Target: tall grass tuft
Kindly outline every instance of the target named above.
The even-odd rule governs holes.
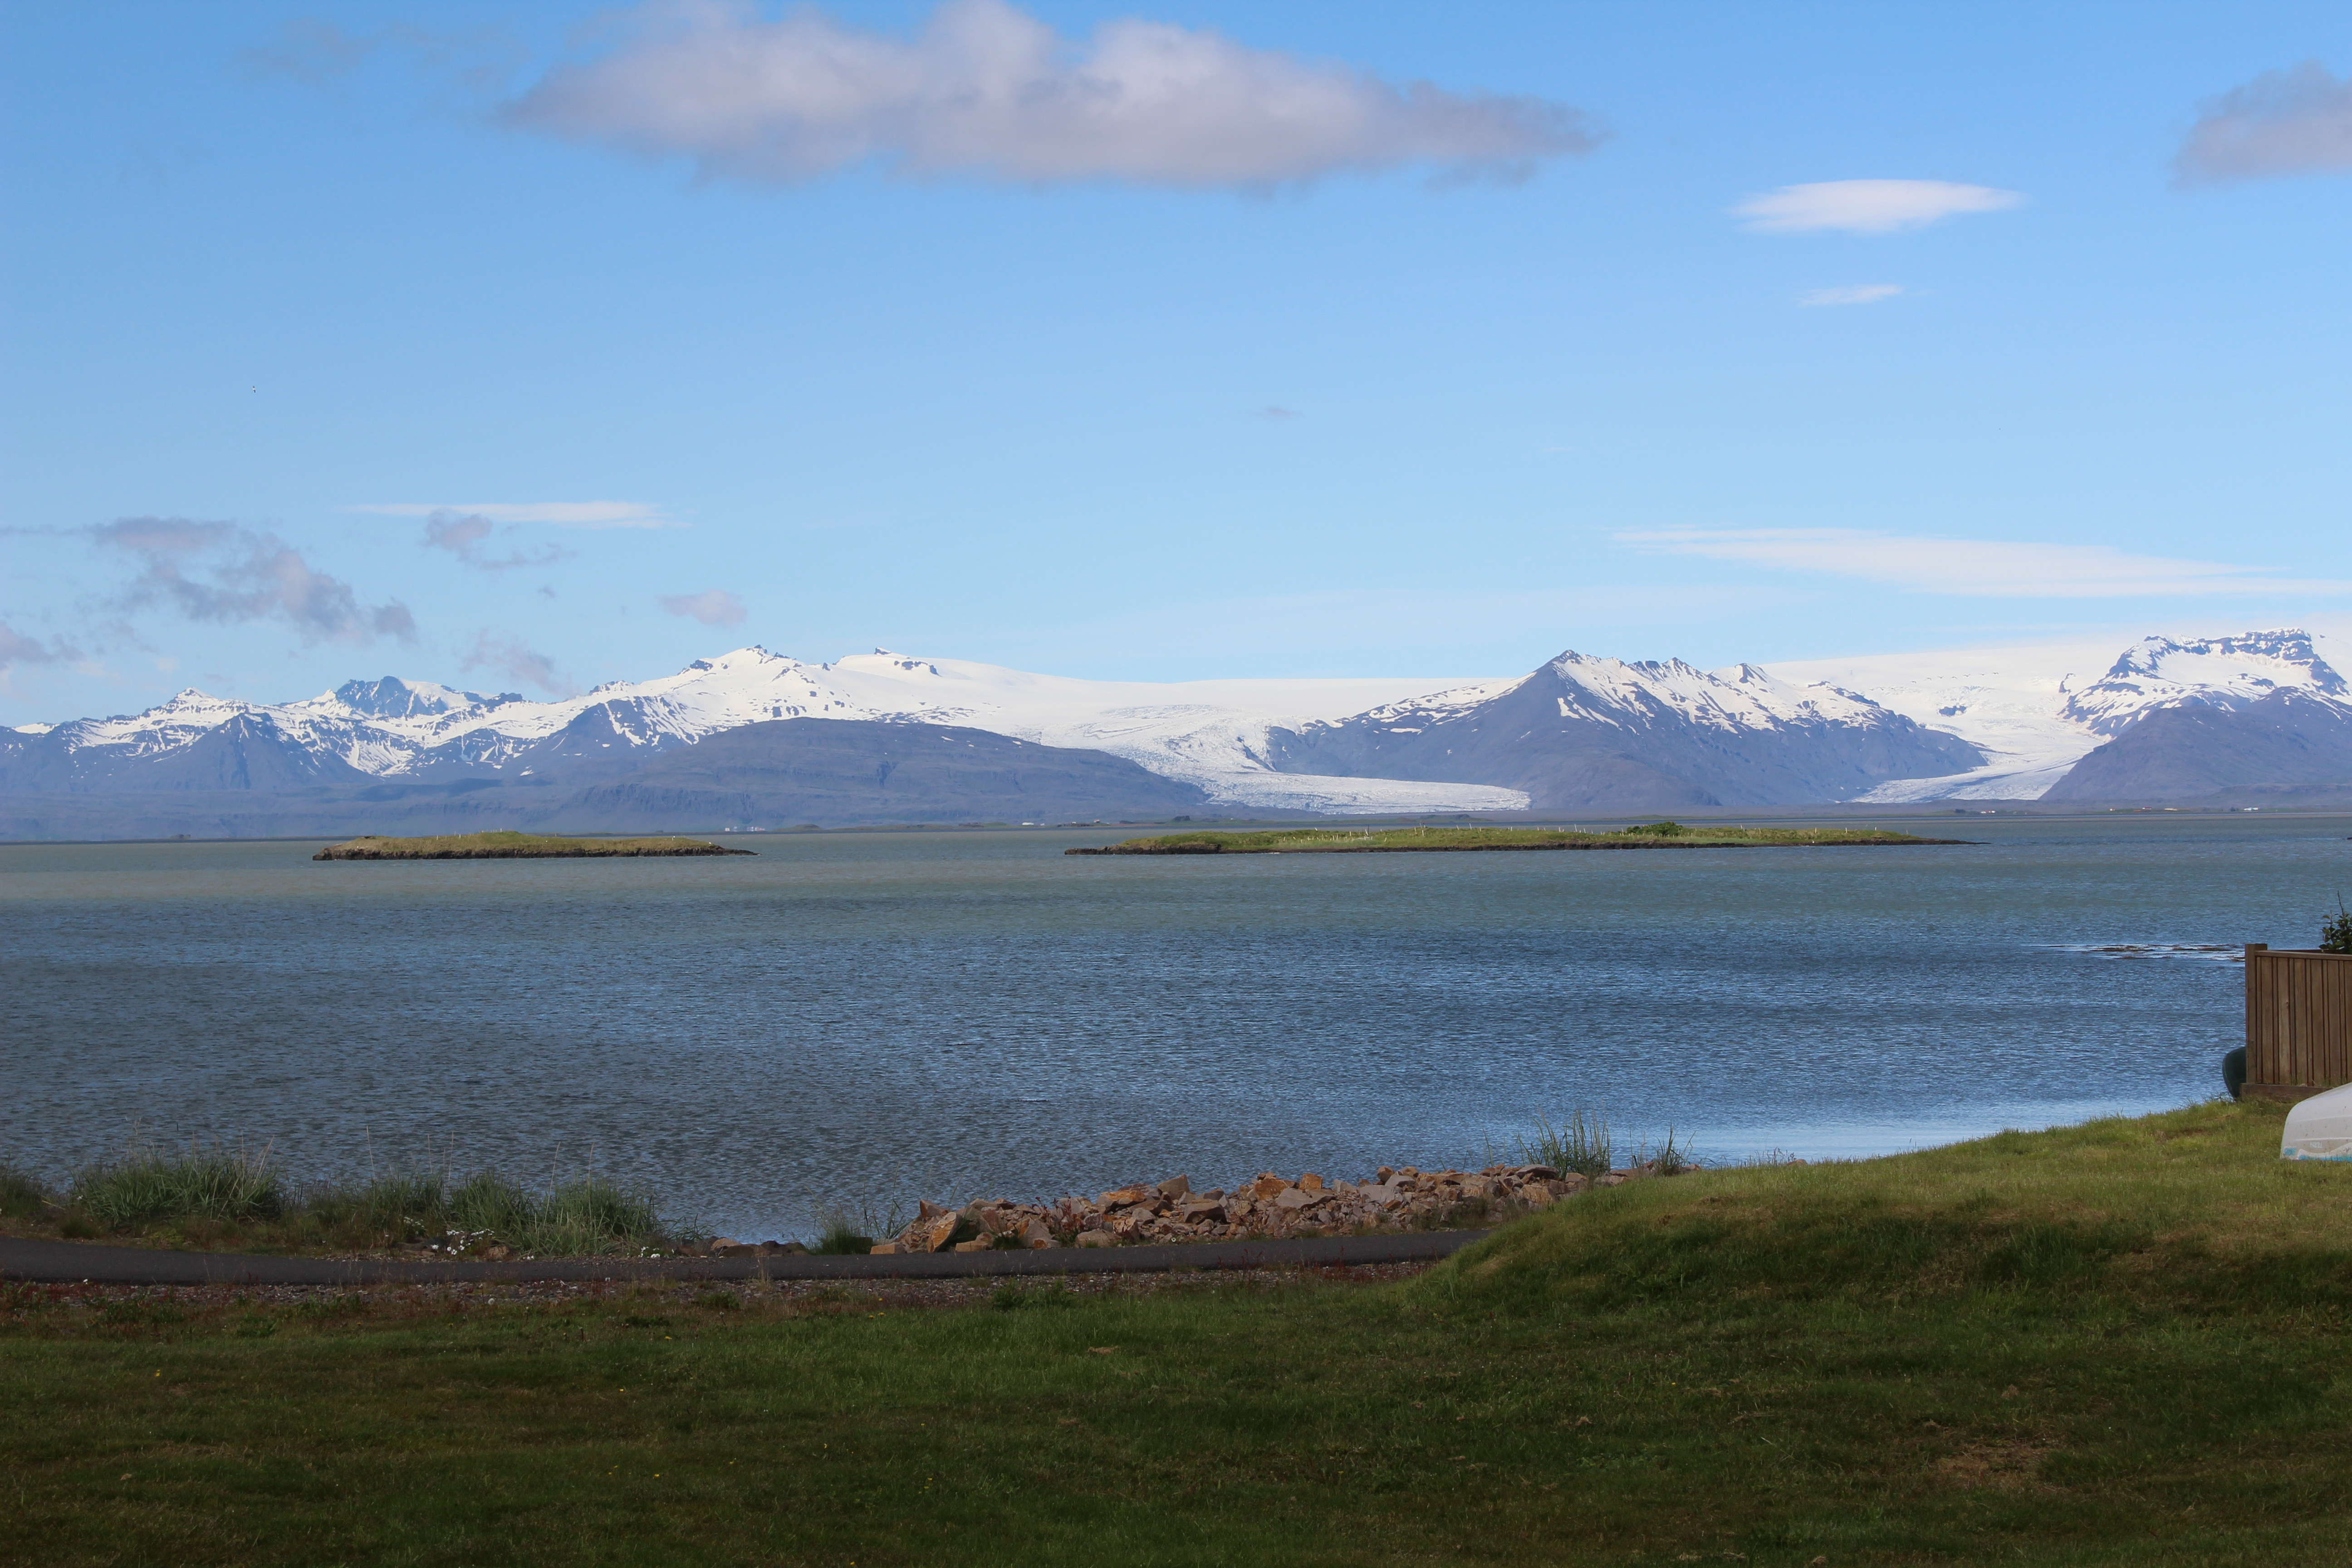
[[[488,1234],[512,1248],[528,1253],[572,1254],[606,1251],[620,1243],[649,1239],[660,1230],[660,1218],[649,1198],[592,1175],[535,1193],[494,1172],[473,1175],[447,1192],[440,1214],[451,1229],[472,1234]]]
[[[847,1256],[867,1254],[877,1240],[895,1237],[904,1230],[910,1217],[899,1204],[878,1202],[868,1196],[853,1202],[827,1204],[817,1208],[818,1238],[809,1248],[814,1253]]]
[[[1538,1117],[1535,1134],[1515,1141],[1519,1163],[1546,1165],[1565,1172],[1573,1172],[1592,1178],[1607,1173],[1612,1167],[1613,1149],[1611,1132],[1606,1121],[1580,1109],[1571,1110],[1563,1122],[1555,1125],[1549,1117]]]
[[[279,1240],[347,1246],[398,1244],[460,1233],[470,1240],[499,1242],[528,1254],[582,1255],[606,1253],[659,1241],[666,1228],[651,1198],[593,1174],[533,1190],[494,1172],[457,1179],[428,1167],[404,1167],[354,1182],[326,1183],[294,1191],[272,1165],[268,1152],[237,1153],[193,1147],[182,1155],[144,1149],[79,1174],[68,1194],[69,1221],[116,1232],[206,1223],[282,1231]],[[0,1213],[31,1218],[53,1205],[33,1180],[0,1167]]]
[[[28,1220],[41,1218],[52,1205],[52,1195],[37,1178],[14,1165],[0,1163],[0,1217],[11,1220]]]
[[[88,1168],[74,1178],[70,1194],[72,1205],[103,1226],[120,1229],[162,1222],[198,1219],[231,1223],[278,1218],[287,1207],[283,1184],[268,1151],[235,1152],[193,1146],[179,1156],[152,1150],[137,1151],[113,1163]]]

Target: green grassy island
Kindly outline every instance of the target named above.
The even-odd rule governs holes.
[[[517,831],[492,831],[475,834],[402,838],[365,836],[328,847],[313,855],[313,860],[362,860],[755,855],[755,851],[685,837],[593,839],[526,834]]]
[[[1871,829],[1689,826],[1669,820],[1604,832],[1532,827],[1420,826],[1362,830],[1305,828],[1234,833],[1199,831],[1133,839],[1105,847],[1070,848],[1069,855],[1159,855],[1593,849],[1789,846],[1950,845],[1970,842]]]

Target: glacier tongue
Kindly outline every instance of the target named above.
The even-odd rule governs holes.
[[[2146,637],[2117,654],[2112,642],[2066,642],[1775,664],[1771,669],[1791,681],[1831,681],[1865,693],[1888,708],[1969,740],[1989,754],[1986,766],[1953,776],[1891,782],[1857,797],[1860,802],[1886,804],[1942,799],[2039,799],[2086,754],[2153,711],[2180,706],[2244,707],[2279,689],[2302,688],[2334,700],[2352,701],[2352,691],[2328,656],[2341,662],[2348,652],[2298,627],[2200,638]]]

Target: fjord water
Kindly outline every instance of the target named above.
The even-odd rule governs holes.
[[[1271,1169],[1358,1175],[1378,1163],[1454,1163],[1502,1150],[1538,1115],[1584,1106],[1634,1137],[1675,1129],[1706,1156],[1860,1154],[2210,1097],[2241,1027],[2242,970],[2207,957],[2115,958],[2106,945],[2308,944],[2352,877],[2344,818],[2140,816],[2084,820],[1958,817],[1892,825],[1980,839],[1975,847],[1142,858],[1064,858],[1120,831],[764,835],[757,858],[315,864],[310,843],[0,846],[0,954],[5,973],[0,1156],[58,1178],[139,1140],[266,1145],[298,1172],[331,1173],[425,1158],[537,1178],[594,1170],[651,1187],[672,1212],[741,1234],[799,1234],[822,1203],[1061,1194],[1185,1171],[1203,1186]]]

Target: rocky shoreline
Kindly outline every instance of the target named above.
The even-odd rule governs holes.
[[[1480,1228],[1540,1211],[1596,1188],[1678,1173],[1688,1166],[1663,1170],[1654,1163],[1589,1175],[1544,1165],[1493,1165],[1476,1172],[1381,1166],[1369,1180],[1328,1182],[1314,1172],[1291,1179],[1268,1172],[1234,1189],[1194,1190],[1185,1175],[1044,1203],[1020,1203],[1008,1198],[975,1199],[959,1208],[924,1199],[914,1220],[895,1237],[871,1245],[873,1254],[960,1252],[1295,1238],[1418,1230]],[[805,1250],[802,1244],[749,1244],[720,1237],[709,1247],[716,1257]]]

